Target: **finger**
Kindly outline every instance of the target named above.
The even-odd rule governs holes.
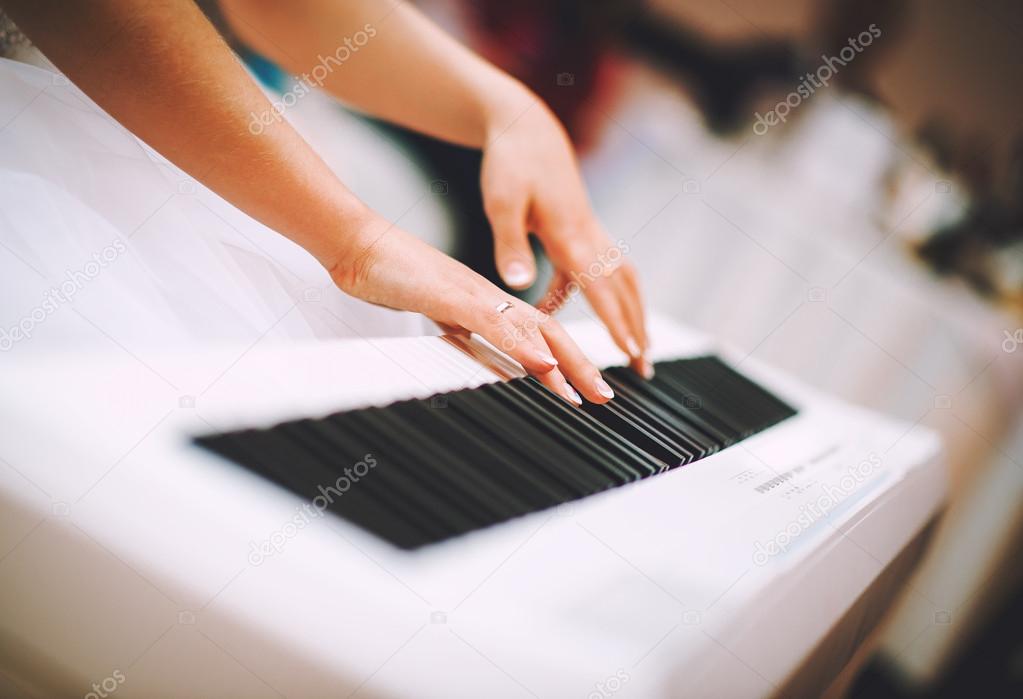
[[[499,194],[492,194],[485,196],[485,210],[494,234],[495,260],[497,269],[502,279],[509,288],[520,289],[530,286],[535,278],[535,261],[529,242],[526,226],[527,196],[506,192]]]
[[[587,357],[559,323],[552,318],[543,325],[541,331],[548,345],[559,360],[559,370],[586,399],[595,403],[605,403],[614,396],[613,391],[602,378],[598,369]]]
[[[630,265],[624,265],[612,276],[619,284],[621,288],[620,296],[625,314],[633,335],[637,340],[642,350],[647,351],[649,343],[645,323],[645,314],[642,296],[635,268]]]
[[[638,361],[642,359],[642,350],[632,332],[615,289],[615,284],[611,279],[605,278],[599,280],[586,289],[585,293],[592,307],[608,330],[617,346],[629,356],[632,364],[637,365]]]
[[[644,308],[640,294],[639,286],[634,269],[630,266],[625,266],[618,271],[613,276],[619,288],[619,295],[624,313],[632,335],[636,338],[642,352],[642,356],[639,362],[634,362],[636,370],[646,378],[653,378],[653,368],[646,356],[649,346],[649,340],[646,330]]]
[[[516,305],[526,305],[516,300],[511,302],[513,307],[503,312],[498,310],[496,305],[492,307],[476,307],[462,324],[470,330],[477,333],[493,345],[513,358],[530,374],[540,376],[551,371],[559,364],[546,345],[540,346],[521,328],[513,321],[518,313],[521,324],[521,312]]]
[[[537,305],[538,308],[549,315],[553,315],[564,306],[568,299],[568,292],[567,287],[570,281],[569,275],[557,269],[543,297]]]
[[[509,319],[522,336],[527,338],[541,354],[557,357],[550,347],[542,333],[541,328],[551,320],[549,315],[527,304],[520,303]],[[578,406],[582,404],[582,399],[577,391],[568,383],[560,369],[561,360],[558,359],[559,366],[547,372],[537,376],[538,380],[553,392],[574,405]]]
[[[560,370],[556,368],[554,370],[538,376],[537,379],[547,387],[551,392],[575,406],[580,406],[583,400],[579,393],[570,385]]]

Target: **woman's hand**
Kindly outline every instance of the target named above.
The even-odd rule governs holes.
[[[630,358],[633,368],[646,377],[652,376],[652,367],[645,357],[648,343],[636,270],[623,258],[629,249],[623,243],[613,244],[592,212],[567,135],[551,112],[535,97],[531,104],[517,114],[502,113],[494,116],[484,149],[481,183],[486,212],[494,232],[497,269],[508,286],[519,290],[534,283],[537,269],[527,236],[531,232],[540,239],[555,269],[555,276],[539,308],[551,314],[576,294],[583,293],[618,345]]]
[[[580,393],[590,402],[603,403],[613,397],[612,389],[603,380],[599,372],[560,325],[546,313],[507,294],[470,269],[367,210],[356,235],[344,237],[360,241],[327,266],[335,283],[346,293],[383,306],[422,313],[440,324],[475,332],[512,357],[550,389],[576,405],[581,404]]]
[[[410,4],[396,3],[382,11],[378,0],[347,0],[341,3],[304,0],[283,3],[220,0],[235,33],[256,50],[298,75],[316,72],[325,58],[339,51],[339,38],[365,36],[366,42],[340,70],[325,71],[321,87],[360,110],[450,142],[484,150],[482,185],[485,205],[495,234],[498,267],[510,288],[522,288],[534,283],[535,265],[526,234],[537,234],[558,273],[541,307],[550,313],[581,290],[636,370],[648,376],[652,369],[643,356],[647,343],[642,306],[634,269],[622,261],[623,246],[614,246],[591,211],[569,141],[556,118],[529,89],[450,38]]]

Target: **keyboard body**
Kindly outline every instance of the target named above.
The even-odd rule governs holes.
[[[161,347],[143,356],[19,357],[0,374],[0,492],[4,519],[0,574],[0,638],[10,650],[4,673],[21,678],[47,663],[51,693],[82,692],[117,669],[125,675],[124,696],[583,696],[612,690],[615,697],[771,695],[796,670],[830,628],[941,507],[946,483],[939,440],[932,432],[834,401],[695,333],[656,317],[652,321],[655,360],[716,354],[797,409],[797,414],[705,459],[644,479],[412,550],[404,550],[340,517],[312,515],[295,494],[193,443],[196,436],[394,402],[498,381],[499,373],[441,338],[383,339],[177,351]],[[623,360],[596,324],[579,323],[570,331],[603,367]]]

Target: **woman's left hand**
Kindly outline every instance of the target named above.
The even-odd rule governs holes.
[[[542,102],[535,100],[517,115],[504,114],[487,133],[480,181],[486,212],[494,232],[497,270],[510,288],[523,289],[535,283],[536,265],[527,236],[532,233],[540,240],[556,272],[539,307],[550,314],[581,292],[607,328],[618,347],[630,357],[630,365],[643,376],[652,376],[652,367],[644,355],[648,346],[643,307],[635,268],[624,259],[629,247],[621,241],[613,244],[592,211],[578,169],[572,146],[562,126]]]

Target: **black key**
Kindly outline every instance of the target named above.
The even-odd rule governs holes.
[[[507,460],[515,465],[515,474],[522,479],[522,487],[534,487],[546,496],[552,497],[559,503],[578,498],[583,492],[568,485],[546,465],[551,455],[542,451],[540,446],[521,432],[510,429],[508,423],[495,423],[491,406],[482,405],[476,393],[457,394],[457,400],[449,400],[449,407],[464,423],[466,428],[476,432],[485,443],[492,445],[494,451],[500,452]]]
[[[434,538],[439,532],[448,532],[448,536],[453,535],[455,528],[442,522],[423,504],[409,497],[404,486],[397,485],[403,466],[395,454],[386,449],[381,449],[379,440],[372,438],[373,447],[367,435],[345,429],[345,424],[336,420],[337,416],[330,416],[320,420],[297,421],[289,424],[295,433],[309,440],[310,446],[323,450],[340,449],[345,451],[354,450],[363,453],[371,452],[377,460],[372,479],[368,477],[361,483],[374,496],[388,505],[383,513],[394,512]]]
[[[572,499],[605,489],[611,485],[606,478],[601,477],[567,445],[560,442],[556,434],[538,425],[525,416],[517,405],[510,406],[489,386],[485,386],[464,397],[466,401],[487,418],[496,429],[505,430],[508,435],[514,437],[513,447],[528,457],[533,465],[568,489]]]
[[[409,519],[406,512],[396,509],[399,505],[389,488],[383,488],[372,480],[367,481],[365,477],[350,485],[341,482],[344,467],[350,467],[367,457],[374,459],[373,463],[379,465],[374,456],[363,450],[357,451],[350,448],[344,452],[317,448],[315,440],[300,434],[310,421],[297,421],[280,426],[285,432],[274,431],[284,438],[300,439],[304,448],[321,456],[321,463],[336,463],[339,458],[345,463],[343,467],[334,466],[321,472],[321,483],[311,500],[315,504],[319,495],[328,501],[327,509],[365,528],[377,527],[383,530],[401,531],[402,535],[393,542],[404,548],[414,548],[438,535],[413,519]]]
[[[617,408],[624,411],[635,421],[642,425],[682,455],[683,463],[687,463],[701,457],[703,452],[699,445],[686,437],[676,426],[674,419],[668,414],[657,410],[648,404],[641,404],[628,388],[616,381],[613,377],[607,376],[606,380],[615,388],[615,397],[614,402]]]
[[[456,531],[452,526],[446,526],[418,502],[404,496],[402,488],[394,486],[395,476],[403,466],[387,449],[369,448],[369,441],[365,435],[354,434],[349,431],[333,415],[320,420],[310,420],[287,423],[297,438],[305,439],[311,448],[328,454],[336,451],[361,454],[372,453],[378,462],[371,473],[359,483],[358,492],[366,491],[369,495],[382,502],[381,517],[398,516],[409,522],[431,540],[445,532],[448,537]]]
[[[634,393],[646,400],[652,402],[668,412],[684,423],[681,427],[694,438],[702,438],[703,443],[707,444],[708,453],[714,453],[729,441],[727,437],[709,425],[694,411],[686,407],[681,400],[677,400],[672,396],[656,386],[653,381],[646,381],[626,369],[616,373],[616,377],[621,379],[630,386]]]
[[[682,464],[684,457],[665,443],[655,434],[631,417],[613,401],[602,405],[586,402],[579,408],[602,424],[607,429],[617,434],[658,461],[661,465],[655,472]]]
[[[447,454],[418,430],[424,426],[420,422],[427,420],[434,422],[433,418],[421,411],[410,417],[407,410],[414,407],[418,400],[391,405],[386,409],[375,409],[370,416],[378,433],[390,434],[395,447],[403,452],[411,465],[411,476],[418,482],[425,482],[437,496],[445,499],[469,518],[481,522],[492,522],[498,514],[492,501],[488,502],[478,491],[479,484],[471,484],[465,481],[468,474],[460,471],[455,457]],[[401,419],[398,415],[399,410],[405,411]]]
[[[726,438],[730,444],[740,439],[744,430],[742,426],[720,410],[721,391],[714,392],[698,390],[681,377],[668,372],[658,375],[660,386],[683,404],[690,411],[699,412],[700,417]]]
[[[681,416],[691,424],[712,438],[720,448],[733,443],[737,437],[731,431],[719,424],[702,410],[698,397],[687,395],[677,387],[663,381],[658,381],[656,377],[653,381],[647,383],[645,388],[664,404]]]
[[[753,424],[757,424],[756,410],[751,401],[749,392],[738,386],[727,376],[709,371],[710,365],[702,357],[685,363],[673,362],[666,373],[673,378],[683,383],[691,390],[699,395],[708,409],[713,409],[721,418],[730,420],[740,433],[747,433]]]
[[[474,461],[465,457],[466,440],[453,436],[450,429],[440,417],[441,409],[431,408],[426,401],[411,401],[394,405],[389,409],[381,412],[381,417],[396,422],[395,428],[399,429],[403,423],[405,429],[416,432],[416,448],[421,449],[424,458],[444,466],[443,471],[450,472],[450,479],[471,498],[477,498],[484,503],[493,520],[499,521],[531,511],[529,503],[520,499],[516,493],[491,477],[493,469],[488,469],[486,463],[478,458]]]
[[[585,412],[567,404],[564,400],[554,394],[533,377],[528,377],[519,387],[526,391],[538,401],[544,403],[567,425],[581,433],[582,439],[587,440],[608,453],[611,461],[606,464],[612,476],[618,478],[624,478],[626,483],[662,470],[663,464],[652,459],[649,455],[623,440],[615,433],[609,431]],[[642,465],[648,466],[641,471],[638,467]]]
[[[556,396],[540,382],[531,376],[528,380],[529,384],[538,390],[542,390],[550,400],[556,400],[557,404],[561,409],[578,418],[589,427],[592,433],[610,441],[625,460],[627,464],[634,464],[639,477],[645,477],[662,471],[669,465],[662,460],[654,456],[615,430],[608,427],[595,417],[590,411],[571,406]],[[582,407],[599,407],[605,410],[610,410],[609,406],[613,406],[613,401],[600,406],[584,401]],[[639,462],[634,461],[638,458]]]
[[[601,488],[624,484],[630,480],[629,476],[625,475],[613,463],[616,457],[591,439],[575,425],[569,423],[567,418],[551,404],[542,398],[537,399],[526,387],[517,382],[509,382],[493,393],[499,400],[504,402],[547,435],[548,441],[552,443],[562,443],[576,455],[581,474],[593,474]]]
[[[241,463],[254,464],[263,475],[288,488],[301,497],[313,502],[320,493],[318,486],[334,484],[337,476],[333,476],[325,483],[321,482],[322,473],[303,457],[295,455],[295,451],[289,442],[270,430],[251,430],[219,436],[218,443],[236,461],[239,453],[244,455]],[[406,548],[414,548],[431,540],[433,536],[402,518],[387,515],[387,508],[371,500],[364,490],[357,493],[351,493],[352,497],[333,497],[327,509],[340,513],[354,523],[371,531],[378,531],[397,545]]]
[[[605,374],[617,395],[623,395],[652,413],[671,427],[678,434],[694,447],[697,459],[704,458],[719,449],[718,443],[707,435],[680,417],[677,413],[661,403],[637,386],[635,382],[624,376],[625,372],[632,373],[632,369],[623,369],[622,373],[615,372],[615,368],[606,370]]]
[[[717,377],[731,385],[734,393],[748,404],[756,414],[752,421],[756,426],[752,431],[757,432],[786,418],[796,414],[796,410],[716,357],[704,357],[693,364],[707,374],[708,378]]]
[[[407,444],[407,433],[395,434],[384,427],[378,414],[383,409],[373,408],[367,410],[354,412],[344,417],[345,426],[380,444],[379,450],[383,456],[390,456],[403,466],[389,471],[394,487],[399,488],[403,497],[410,503],[419,504],[423,510],[453,529],[455,533],[470,531],[487,522],[488,518],[446,487],[447,483],[440,471],[440,464],[432,464],[420,458],[413,448]]]
[[[459,445],[459,449],[467,461],[486,473],[489,479],[515,496],[516,502],[523,503],[526,513],[552,506],[564,501],[565,494],[557,488],[552,488],[549,481],[523,465],[514,455],[506,452],[499,439],[488,431],[476,425],[463,414],[460,401],[453,395],[444,408],[434,408],[443,426],[438,429],[437,438],[442,441],[450,441]]]

